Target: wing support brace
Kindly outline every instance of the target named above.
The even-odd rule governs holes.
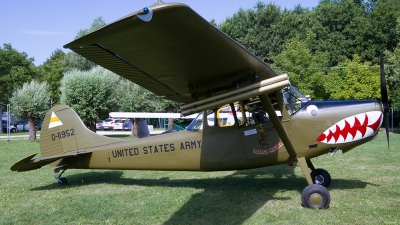
[[[266,112],[268,112],[270,118],[283,143],[292,160],[293,161],[297,159],[297,154],[291,143],[291,142],[278,117],[269,99],[266,95],[260,95],[259,97],[261,101]]]
[[[310,169],[315,173],[317,172],[316,171],[312,163],[309,159],[307,159],[304,157],[297,157],[297,154],[288,136],[281,123],[281,122],[276,114],[274,109],[269,99],[266,95],[260,95],[259,97],[264,107],[264,108],[268,113],[272,122],[280,137],[290,157],[292,162],[297,160],[307,181],[309,185],[313,184],[313,183],[309,170]]]

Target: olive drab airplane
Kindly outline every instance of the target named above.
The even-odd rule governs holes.
[[[171,171],[211,171],[242,170],[284,164],[298,163],[308,183],[301,195],[302,206],[310,208],[329,208],[331,195],[327,189],[331,181],[330,174],[326,170],[314,167],[311,159],[324,154],[335,154],[337,150],[348,151],[375,138],[388,110],[385,79],[382,75],[382,104],[378,101],[312,101],[290,85],[288,74],[277,75],[269,66],[238,43],[205,20],[189,7],[179,3],[166,3],[159,1],[153,5],[141,9],[64,46],[93,62],[167,99],[183,103],[180,112],[184,115],[200,113],[185,130],[126,141],[101,136],[87,129],[76,113],[69,106],[57,105],[48,111],[43,122],[40,138],[40,157],[34,158],[36,154],[24,158],[10,168],[14,171],[29,171],[48,165],[55,166],[55,172],[61,172],[56,178],[60,184],[67,184],[67,179],[61,176],[66,169],[162,170]]]

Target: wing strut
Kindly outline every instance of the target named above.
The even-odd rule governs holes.
[[[271,120],[283,143],[293,162],[297,160],[297,154],[291,143],[288,136],[281,123],[267,95],[260,95],[259,97],[262,103],[264,108],[268,113]]]

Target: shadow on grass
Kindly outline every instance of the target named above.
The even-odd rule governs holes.
[[[216,178],[186,179],[172,179],[165,177],[158,179],[135,179],[123,177],[123,171],[116,171],[92,172],[72,175],[68,176],[69,183],[68,188],[78,187],[78,186],[98,184],[135,185],[151,187],[185,187],[205,190],[203,192],[192,195],[188,201],[165,222],[162,224],[186,224],[219,223],[222,221],[227,221],[232,224],[241,224],[249,218],[266,203],[273,200],[286,201],[294,201],[289,193],[284,193],[284,191],[295,191],[299,193],[299,199],[302,191],[307,185],[306,180],[302,177],[297,177],[294,173],[294,167],[289,167],[284,165],[280,166],[238,171],[230,175]],[[327,189],[361,189],[366,187],[369,183],[358,180],[332,179],[332,185]],[[53,184],[32,189],[32,191],[37,191],[64,188],[57,184],[56,182]],[[215,215],[220,215],[222,218],[215,218]],[[276,197],[278,191],[280,197]],[[80,183],[81,179],[86,182]]]

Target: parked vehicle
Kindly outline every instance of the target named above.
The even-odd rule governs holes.
[[[131,130],[132,128],[132,122],[129,120],[125,120],[123,126],[123,130]]]
[[[3,132],[7,132],[7,128],[10,130],[10,133],[14,133],[18,131],[17,127],[13,124],[12,125],[11,123],[9,127],[7,127],[7,122],[6,120],[2,120],[2,128]]]
[[[125,120],[123,119],[114,119],[114,130],[123,130],[123,125]]]
[[[103,129],[103,124],[104,120],[99,120],[101,121],[97,121],[96,124],[96,129],[98,130]]]
[[[24,121],[20,121],[22,122],[18,122],[16,125],[17,129],[17,131],[29,131],[29,123]],[[38,127],[36,124],[35,127],[36,131],[40,129]]]
[[[113,130],[114,128],[114,122],[112,118],[109,118],[105,119],[102,125],[103,126],[102,129],[105,130]]]

